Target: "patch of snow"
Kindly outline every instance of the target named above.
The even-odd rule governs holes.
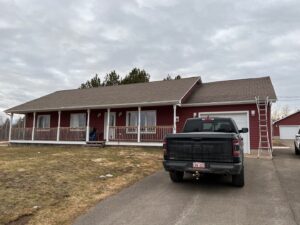
[[[114,176],[111,174],[106,174],[106,177],[110,178]]]

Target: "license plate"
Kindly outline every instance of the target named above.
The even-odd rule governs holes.
[[[193,162],[193,168],[205,168],[205,163],[201,162]]]

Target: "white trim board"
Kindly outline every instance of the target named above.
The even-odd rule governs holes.
[[[105,145],[112,146],[145,146],[162,147],[163,145],[163,144],[161,141],[160,143],[156,142],[106,142]]]
[[[84,145],[87,143],[84,141],[41,141],[33,140],[35,141],[29,140],[12,140],[8,143],[14,143],[31,144],[52,144],[61,145],[59,144],[64,145]]]
[[[96,109],[100,109],[115,108],[113,109],[122,108],[142,107],[161,106],[165,106],[177,104],[180,104],[179,100],[168,100],[166,101],[158,101],[150,102],[130,103],[111,104],[101,105],[96,105],[76,106],[65,107],[51,108],[38,109],[20,110],[15,110],[11,111],[9,110],[5,110],[5,113],[14,113],[21,114],[35,112],[39,112],[58,111],[64,111],[77,110]]]
[[[185,103],[181,104],[181,107],[189,107],[206,106],[216,106],[231,105],[235,105],[252,104],[256,104],[256,101],[254,100],[247,100],[243,101],[232,101],[216,102],[200,103]],[[276,102],[277,101],[273,99],[269,99],[271,103],[272,102]]]

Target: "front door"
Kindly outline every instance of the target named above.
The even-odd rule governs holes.
[[[110,112],[110,116],[109,125],[111,127],[115,127],[116,125],[116,112]],[[106,139],[107,127],[106,129],[107,123],[107,112],[105,112],[104,121],[104,139]],[[114,140],[115,138],[115,128],[110,128],[109,131],[109,138],[110,140]]]

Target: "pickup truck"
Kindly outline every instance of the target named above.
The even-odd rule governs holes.
[[[296,133],[295,141],[294,139],[295,153],[296,155],[300,155],[300,128],[297,135]]]
[[[163,165],[165,170],[169,172],[170,178],[173,182],[181,182],[183,179],[184,173],[191,173],[198,179],[201,174],[206,173],[217,174],[232,175],[232,184],[239,187],[244,187],[244,166],[243,143],[243,138],[241,137],[241,133],[247,133],[249,128],[238,129],[234,120],[230,118],[195,118],[187,119],[184,126],[182,133],[172,134],[166,135],[163,145],[164,155]]]

